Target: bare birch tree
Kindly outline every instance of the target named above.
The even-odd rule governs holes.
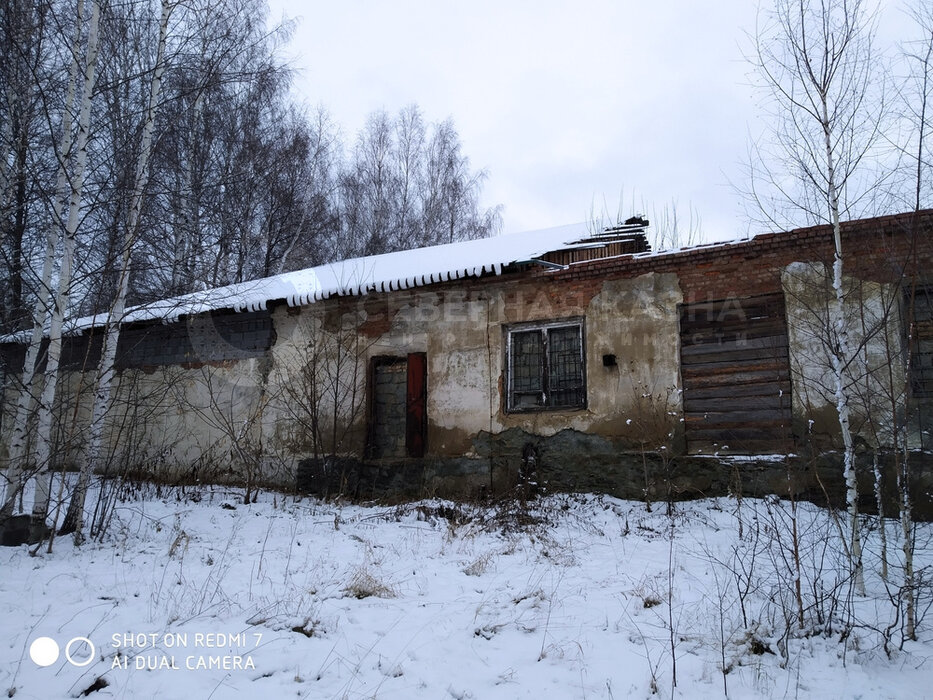
[[[57,412],[66,400],[77,417],[77,400],[60,389],[62,363],[68,358],[67,320],[93,313],[108,317],[108,326],[94,333],[107,335],[89,431],[73,418],[71,432],[87,457],[65,527],[75,527],[102,438],[122,315],[133,304],[322,263],[337,256],[376,252],[486,235],[498,227],[498,210],[478,207],[483,173],[471,171],[451,122],[427,126],[415,105],[386,121],[384,133],[364,132],[352,157],[342,162],[338,132],[321,109],[315,121],[288,100],[289,72],[276,53],[289,37],[288,25],[268,29],[263,0],[164,0],[30,2],[13,0],[0,8],[0,37],[5,59],[0,67],[0,263],[0,332],[32,330],[24,375],[3,366],[4,383],[20,386],[9,466],[0,514],[10,514],[27,466],[67,464],[69,452],[56,453],[56,429],[66,424]],[[43,523],[49,511],[51,474],[40,477],[32,514]],[[357,223],[385,221],[390,237],[368,242]],[[155,38],[159,15],[176,6],[167,37]],[[354,177],[377,161],[386,170],[377,177]],[[15,309],[27,304],[36,309],[29,319]],[[74,7],[85,14],[75,23]]]
[[[150,85],[149,97],[144,117],[135,177],[124,237],[117,293],[107,317],[102,353],[97,375],[86,457],[62,527],[62,532],[73,532],[77,543],[83,539],[83,510],[90,477],[98,463],[104,422],[110,402],[110,396],[116,372],[115,367],[116,351],[129,287],[130,265],[133,251],[138,235],[138,227],[149,175],[149,165],[156,119],[161,101],[162,77],[164,73],[169,20],[176,3],[163,0],[158,30],[158,47]],[[44,496],[47,510],[48,495],[37,492],[37,504],[34,510],[34,516],[41,507],[38,498]]]
[[[94,90],[99,43],[100,2],[93,0],[88,30],[87,53],[83,74],[83,82],[73,169],[69,179],[68,214],[62,234],[62,250],[57,293],[51,311],[48,348],[41,396],[39,401],[35,449],[37,465],[40,471],[38,475],[32,515],[34,525],[43,525],[48,511],[50,491],[53,410],[55,401],[62,347],[62,336],[65,319],[70,309],[71,289],[77,231],[82,204],[92,101]]]
[[[23,388],[18,397],[11,443],[7,493],[0,511],[0,518],[12,514],[14,500],[19,491],[24,468],[27,425],[35,396],[35,371],[46,323],[49,322],[49,340],[39,408],[35,463],[41,472],[37,499],[48,503],[48,471],[50,467],[51,413],[55,392],[60,354],[63,319],[68,310],[75,237],[81,204],[90,120],[98,51],[100,8],[97,2],[92,3],[84,65],[81,73],[82,85],[77,140],[72,151],[72,116],[81,60],[80,46],[84,28],[84,0],[79,0],[77,6],[70,75],[63,111],[61,141],[58,152],[59,166],[56,197],[53,202],[54,215],[47,228],[42,273],[23,373]],[[56,261],[59,266],[57,291],[52,304],[52,272]],[[34,523],[44,524],[45,509],[38,509],[33,515]],[[61,219],[66,198],[68,202],[67,222]],[[56,251],[63,240],[62,256],[56,260]]]
[[[912,166],[910,175],[912,200],[909,204],[917,211],[929,205],[933,192],[933,149],[930,145],[929,137],[933,124],[933,7],[924,2],[917,2],[910,14],[918,30],[918,38],[905,44],[903,51],[908,65],[907,80],[901,101],[912,143],[905,149],[908,164]]]
[[[32,314],[32,330],[26,351],[21,383],[24,388],[18,395],[14,414],[3,502],[0,506],[0,522],[12,514],[16,498],[22,486],[27,435],[27,423],[34,409],[33,381],[51,300],[52,272],[60,236],[58,227],[68,186],[67,162],[71,155],[72,129],[72,113],[80,63],[80,48],[83,29],[84,1],[78,0],[72,47],[72,58],[62,117],[62,129],[59,148],[58,196],[53,201],[55,220],[48,226],[45,239],[46,243],[40,282],[37,290],[38,298]],[[1,208],[5,209],[12,187],[7,188],[10,171],[7,157],[3,157],[0,164]],[[11,119],[4,119],[4,126],[12,134]],[[9,99],[16,99],[12,94]]]
[[[909,67],[907,80],[901,101],[912,141],[904,150],[907,162],[911,167],[913,209],[917,213],[928,204],[933,187],[933,158],[929,143],[929,136],[933,123],[931,104],[933,97],[933,8],[928,3],[918,2],[910,12],[918,30],[918,39],[905,45],[904,53]],[[912,514],[911,473],[911,454],[909,441],[905,435],[895,453],[895,469],[898,498],[901,547],[903,559],[903,575],[898,597],[903,605],[904,621],[904,637],[916,640],[918,578],[914,563],[915,532]],[[913,278],[906,281],[907,310],[906,361],[903,371],[905,387],[910,385],[911,368],[917,348],[917,329],[914,321],[918,298],[916,273]],[[915,251],[920,244],[918,232],[913,227],[909,232],[912,238],[911,248]]]
[[[462,152],[460,140],[452,120],[426,126],[418,108],[413,105],[402,110],[395,118],[383,111],[372,113],[358,136],[349,161],[343,168],[338,190],[341,231],[335,249],[337,258],[368,255],[484,237],[495,234],[500,224],[499,207],[481,209],[478,198],[487,173],[472,170],[469,160]]]
[[[851,378],[847,374],[853,358],[850,335],[843,308],[846,294],[844,283],[845,260],[840,221],[867,203],[878,189],[870,158],[878,140],[884,114],[884,97],[878,86],[875,70],[878,58],[873,51],[873,20],[863,0],[777,0],[757,34],[752,60],[774,111],[768,148],[757,147],[753,153],[750,193],[768,223],[786,228],[788,219],[832,225],[834,250],[831,280],[833,294],[826,328],[834,381],[834,396],[844,450],[843,459],[849,527],[849,554],[857,592],[865,592],[858,518],[855,447],[850,419]]]

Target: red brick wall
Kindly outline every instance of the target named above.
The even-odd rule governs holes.
[[[678,275],[685,300],[696,301],[722,299],[734,296],[750,296],[780,291],[781,270],[793,261],[822,261],[831,265],[833,258],[833,239],[831,226],[819,226],[799,229],[784,233],[761,235],[746,241],[695,247],[676,252],[641,257],[625,256],[577,264],[562,271],[532,273],[534,278],[548,280],[562,290],[587,286],[586,282],[617,277],[632,277],[651,272],[670,272]],[[911,213],[842,223],[845,274],[868,280],[894,281],[917,270],[921,279],[927,274],[933,280],[933,210],[925,210],[915,215]]]

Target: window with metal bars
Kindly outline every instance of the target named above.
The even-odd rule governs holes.
[[[566,321],[532,325],[524,324],[507,328],[507,410],[513,412],[583,408],[586,404],[585,376],[582,320],[576,320],[570,323]]]
[[[914,398],[933,399],[933,287],[923,286],[915,288],[912,302],[909,288],[905,295],[905,305],[909,308],[912,303],[913,319],[909,351],[911,394]]]

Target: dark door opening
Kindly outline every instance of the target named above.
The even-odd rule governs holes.
[[[426,448],[426,354],[413,352],[406,357],[381,356],[373,358],[370,375],[369,457],[376,458],[424,457]]]

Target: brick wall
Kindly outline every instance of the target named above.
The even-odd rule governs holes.
[[[686,301],[702,301],[773,293],[781,290],[780,271],[793,261],[820,261],[832,265],[834,248],[832,230],[829,225],[796,229],[785,233],[759,235],[746,241],[700,246],[676,252],[637,257],[629,256],[580,263],[562,271],[532,273],[538,280],[546,279],[563,290],[578,287],[586,281],[617,277],[632,277],[651,272],[671,272],[678,275]],[[933,210],[904,214],[842,223],[845,274],[880,282],[892,282],[915,273],[933,276]]]
[[[442,300],[445,294],[454,293],[468,299],[483,294],[501,295],[503,304],[522,316],[531,314],[544,305],[556,314],[578,310],[600,291],[604,280],[635,277],[648,273],[673,273],[678,276],[685,303],[777,293],[781,291],[781,272],[789,263],[819,261],[831,266],[834,252],[832,227],[825,225],[761,235],[743,241],[701,245],[677,251],[638,256],[630,254],[572,264],[562,271],[525,265],[507,268],[501,276],[490,275],[435,284],[430,287]],[[917,274],[918,279],[933,281],[933,209],[920,212],[879,217],[842,223],[845,275],[867,280],[893,282]],[[416,289],[385,294],[372,294],[365,298],[370,335],[377,335],[388,328],[393,311],[425,291]]]

